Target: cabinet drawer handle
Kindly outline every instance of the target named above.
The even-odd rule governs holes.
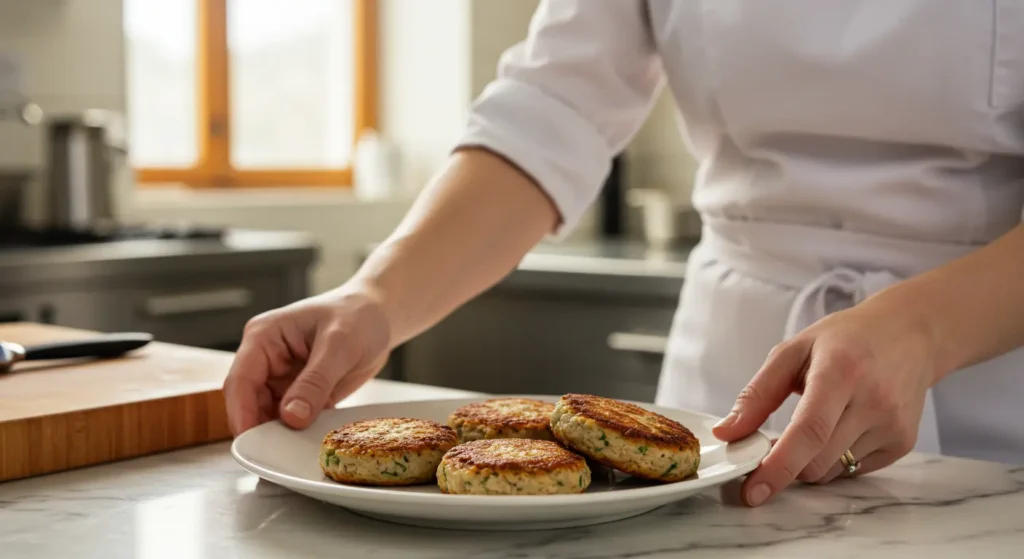
[[[607,341],[609,348],[618,351],[624,351],[665,355],[668,342],[667,336],[622,332],[616,332],[609,335]]]
[[[169,295],[164,295],[149,297],[145,302],[145,310],[151,316],[157,317],[216,311],[222,311],[246,308],[252,300],[252,294],[249,289],[241,288],[224,289]]]

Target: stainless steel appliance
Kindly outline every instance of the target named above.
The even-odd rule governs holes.
[[[116,195],[121,191],[128,172],[123,118],[118,113],[100,110],[90,110],[77,114],[50,118],[47,123],[49,226],[57,229],[84,230],[113,226],[116,215]]]
[[[624,199],[627,190],[626,186],[625,155],[620,154],[613,158],[610,171],[599,196],[600,222],[600,237],[607,239],[623,239],[626,235],[627,229]]]
[[[23,198],[27,183],[34,175],[34,171],[30,169],[0,169],[0,236],[6,231],[21,226],[22,220]]]
[[[31,169],[6,169],[0,169],[0,230],[8,229],[20,226],[24,192],[26,185],[36,172]],[[5,70],[4,61],[0,58],[0,126],[12,122],[19,123],[30,127],[39,124],[44,116],[41,108],[3,80]]]

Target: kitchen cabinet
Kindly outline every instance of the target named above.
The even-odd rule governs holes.
[[[316,247],[305,235],[265,232],[233,232],[224,243],[113,243],[100,247],[75,247],[58,250],[7,252],[0,261],[0,322],[28,321],[98,331],[139,331],[151,333],[160,342],[234,351],[241,339],[244,326],[251,317],[309,296],[309,271],[316,258]]]
[[[252,316],[282,306],[306,296],[304,291],[289,290],[284,277],[271,269],[240,270],[236,273],[183,279],[134,277],[131,283],[120,285],[116,283],[73,291],[42,290],[24,293],[13,299],[0,298],[0,322],[28,321],[101,331],[138,331],[150,333],[159,341],[184,345],[230,350],[237,348],[245,324]]]
[[[516,275],[529,273],[519,270],[506,281],[462,307],[434,327],[396,350],[382,378],[493,393],[559,394],[569,392],[581,392],[639,401],[653,401],[664,354],[664,346],[676,307],[676,297],[661,290],[644,294],[642,278],[632,278],[629,290],[615,291],[612,281],[602,282],[588,278],[605,288],[598,290],[575,289],[564,277],[546,284],[535,271],[528,282]],[[682,279],[676,281],[677,292]]]
[[[11,322],[28,321],[46,324],[60,324],[68,327],[106,331],[118,330],[128,321],[128,314],[121,297],[115,292],[77,288],[73,286],[64,286],[57,290],[42,289],[18,293],[17,297],[0,296],[0,322]]]
[[[287,293],[283,279],[271,269],[255,269],[248,272],[224,273],[183,281],[155,281],[146,286],[126,291],[125,296],[131,329],[152,333],[156,339],[183,345],[211,347],[232,350],[236,349],[246,322],[255,315],[285,305],[305,296],[305,293]]]

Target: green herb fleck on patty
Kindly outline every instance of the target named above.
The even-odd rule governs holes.
[[[665,476],[677,468],[678,464],[674,461],[662,475],[663,476]]]
[[[394,464],[404,472],[407,471],[407,467],[403,464],[402,463],[397,461],[393,461]]]
[[[398,474],[394,472],[391,472],[384,470],[380,472],[382,473],[380,474],[385,475],[393,477],[398,477]]]
[[[578,485],[581,489],[583,486],[583,477],[581,474],[578,479]]]
[[[607,439],[606,433],[602,431],[599,440],[603,441],[604,442],[604,446],[609,446],[609,442]]]
[[[637,450],[643,455],[645,455],[648,450],[648,446],[644,445],[637,446]]]

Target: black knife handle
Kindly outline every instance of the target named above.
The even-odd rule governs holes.
[[[43,344],[25,347],[25,360],[40,360],[86,358],[107,358],[116,357],[142,347],[151,342],[153,338],[151,334],[145,333],[116,333],[98,336],[94,338],[72,341]]]

